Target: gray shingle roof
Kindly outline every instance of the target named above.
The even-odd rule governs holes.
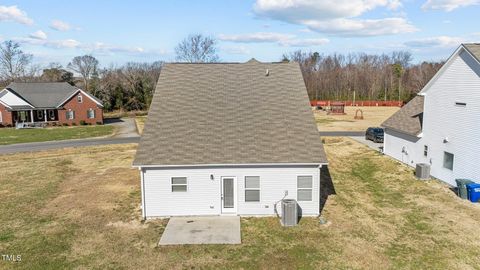
[[[417,96],[409,102],[384,122],[383,121],[382,126],[386,128],[390,128],[410,135],[416,136],[422,132],[423,118],[424,100],[424,96]]]
[[[480,43],[470,43],[468,44],[463,44],[463,46],[478,60],[476,61],[480,61]]]
[[[166,64],[162,69],[136,156],[134,165],[178,165],[233,164],[326,163],[327,159],[314,121],[302,75],[298,64],[290,63],[261,63],[255,60],[244,63],[186,64]],[[269,75],[265,76],[268,68]]]
[[[67,83],[10,83],[6,88],[11,91],[15,93],[32,105],[37,108],[54,108],[60,105],[60,103],[75,93],[79,89]]]

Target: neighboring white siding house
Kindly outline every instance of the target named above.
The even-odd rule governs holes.
[[[243,215],[250,216],[273,215],[276,203],[285,198],[298,200],[300,214],[313,216],[320,215],[320,169],[327,161],[310,107],[304,81],[297,63],[261,63],[252,59],[246,63],[186,64],[166,64],[162,69],[136,156],[133,164],[140,169],[142,192],[142,214],[144,218],[199,215]]]
[[[401,126],[400,121],[407,122],[412,120],[399,117],[393,121],[389,119],[383,124],[386,130],[384,148],[384,153],[413,167],[418,163],[431,163],[431,175],[454,186],[456,178],[465,178],[480,181],[480,127],[480,44],[464,44],[453,54],[442,68],[419,94],[423,99],[423,114],[421,128],[416,134],[407,134]],[[409,151],[407,156],[402,151],[403,146]]]

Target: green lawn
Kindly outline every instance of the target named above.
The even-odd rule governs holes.
[[[93,126],[60,127],[28,129],[1,128],[0,129],[0,145],[14,144],[18,143],[37,142],[60,140],[75,139],[104,136],[112,134],[114,130],[114,127],[110,125],[97,125]]]
[[[425,181],[416,180],[411,169],[350,139],[331,138],[326,140],[325,146],[330,162],[330,170],[336,194],[328,197],[322,215],[329,222],[321,226],[316,218],[302,218],[298,227],[282,228],[277,218],[241,218],[242,245],[156,246],[168,220],[140,221],[140,183],[138,171],[130,166],[137,147],[133,144],[75,148],[0,156],[0,194],[1,198],[0,217],[0,253],[21,255],[22,261],[17,263],[0,261],[0,269],[213,269],[454,269],[476,269],[480,264],[480,235],[477,230],[480,223],[480,207],[458,198],[443,184],[435,180]]]

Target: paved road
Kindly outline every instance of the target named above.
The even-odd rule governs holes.
[[[117,138],[108,138],[86,139],[73,140],[55,141],[33,143],[29,143],[15,144],[10,145],[0,146],[0,154],[5,154],[27,152],[40,151],[44,150],[59,149],[69,147],[96,146],[95,145],[119,144],[132,143],[138,143],[140,136],[135,137]]]
[[[121,128],[119,133],[115,137],[109,138],[100,138],[84,139],[72,140],[54,141],[30,143],[16,144],[0,146],[0,154],[6,154],[47,150],[58,149],[69,147],[77,147],[101,145],[132,143],[138,143],[140,138],[132,128],[134,126],[134,122],[128,121],[128,119],[122,119],[120,123],[114,123],[119,124],[127,129]],[[364,132],[346,131],[335,131],[333,132],[320,132],[320,136],[354,137],[360,137],[364,136]]]
[[[361,136],[365,136],[365,132],[361,131],[321,131],[319,132],[321,136],[327,136],[342,137],[346,137]]]

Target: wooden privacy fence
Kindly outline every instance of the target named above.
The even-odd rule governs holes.
[[[354,101],[340,101],[341,102],[345,104],[345,106],[384,106],[397,107],[401,107],[405,104],[404,103],[403,101],[384,101],[370,100],[367,100],[363,101],[355,101],[355,103],[352,102]],[[310,102],[312,107],[313,106],[327,106],[329,107],[332,103],[339,102],[339,101],[325,100],[314,100]]]

